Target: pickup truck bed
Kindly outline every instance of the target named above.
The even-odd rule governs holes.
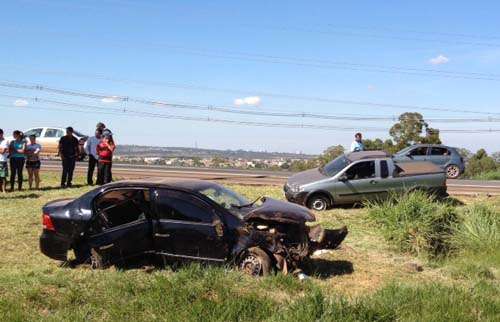
[[[430,162],[406,162],[402,163],[394,162],[395,166],[399,172],[399,176],[405,176],[420,175],[438,173],[442,173],[445,171],[438,166]]]

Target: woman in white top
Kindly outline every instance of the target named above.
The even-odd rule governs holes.
[[[26,155],[27,157],[26,168],[28,172],[28,178],[29,188],[32,189],[33,178],[35,181],[35,189],[39,189],[40,180],[39,173],[41,163],[39,158],[39,154],[42,148],[40,144],[36,143],[36,136],[32,134],[29,138],[30,143],[26,147]]]

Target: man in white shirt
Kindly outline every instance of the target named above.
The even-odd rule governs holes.
[[[95,136],[88,138],[84,145],[84,149],[89,159],[88,165],[87,182],[88,185],[93,185],[93,177],[95,168],[98,161],[98,157],[96,149],[101,140],[102,136],[102,131],[99,127],[95,132]]]
[[[6,186],[8,175],[8,159],[9,143],[4,137],[4,133],[2,129],[0,129],[0,192],[5,193],[6,191]]]
[[[362,142],[362,134],[360,133],[356,133],[355,136],[355,141],[352,142],[350,150],[352,152],[357,152],[364,151],[364,145]]]

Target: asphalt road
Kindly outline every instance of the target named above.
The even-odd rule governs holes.
[[[247,184],[252,185],[269,185],[282,186],[292,173],[286,172],[259,170],[219,169],[185,168],[176,168],[164,166],[142,165],[118,164],[113,164],[113,174],[115,178],[132,179],[136,178],[159,177],[178,179],[191,179],[214,180],[231,183]],[[460,179],[456,180],[447,180],[448,193],[455,195],[475,195],[479,194],[488,195],[500,195],[500,181],[463,180]],[[61,165],[59,161],[51,161],[45,160],[42,165],[43,169],[54,171],[61,171]],[[86,172],[87,166],[85,162],[77,163],[76,172],[81,174]]]

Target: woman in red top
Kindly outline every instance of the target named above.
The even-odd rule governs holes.
[[[98,157],[98,169],[97,184],[100,185],[108,183],[112,181],[112,175],[111,171],[112,163],[113,153],[116,148],[116,146],[111,135],[106,135],[97,146],[96,150]]]

